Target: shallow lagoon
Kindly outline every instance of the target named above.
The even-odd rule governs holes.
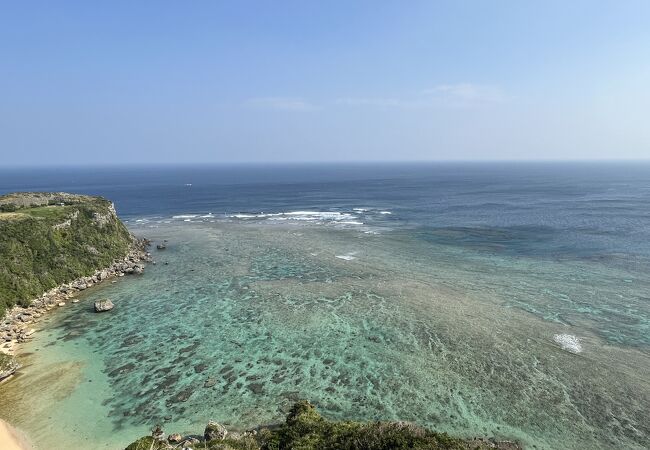
[[[52,314],[21,357],[27,366],[23,373],[0,391],[1,415],[27,431],[41,448],[72,448],[72,443],[92,443],[92,448],[119,449],[160,421],[168,431],[200,431],[210,417],[238,429],[280,420],[295,399],[309,398],[330,418],[401,419],[462,435],[486,435],[518,439],[533,448],[562,449],[605,448],[643,448],[649,445],[650,398],[647,294],[650,282],[636,266],[578,259],[530,258],[507,252],[497,253],[470,246],[447,246],[446,237],[414,230],[390,230],[373,233],[319,224],[247,224],[181,220],[131,225],[134,232],[156,240],[169,239],[167,251],[153,251],[158,264],[149,266],[142,277],[126,277],[83,294],[82,302]],[[117,308],[99,316],[91,311],[92,300],[110,296]],[[564,350],[554,337],[563,334],[579,338],[580,353]]]

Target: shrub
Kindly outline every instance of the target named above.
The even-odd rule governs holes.
[[[18,209],[16,205],[14,204],[3,204],[1,205],[0,206],[0,212],[14,212]]]

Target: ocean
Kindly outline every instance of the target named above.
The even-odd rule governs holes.
[[[79,303],[50,314],[22,354],[23,373],[0,387],[0,417],[24,429],[41,448],[122,448],[160,422],[168,432],[200,432],[210,418],[237,430],[281,421],[294,400],[310,399],[326,417],[337,419],[404,420],[458,435],[517,439],[530,449],[641,449],[650,447],[650,163],[459,163],[308,165],[261,165],[31,169],[0,169],[0,193],[30,190],[99,194],[114,201],[119,215],[135,235],[168,241],[166,250],[151,250],[157,264],[148,266],[143,276],[126,277],[84,292]],[[109,296],[117,306],[109,314],[92,313],[93,300]]]

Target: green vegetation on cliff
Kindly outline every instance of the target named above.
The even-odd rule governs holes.
[[[17,303],[26,306],[31,299],[56,286],[93,273],[97,269],[109,266],[113,261],[126,255],[132,242],[132,236],[118,218],[111,202],[103,198],[61,193],[18,193],[0,196],[0,318],[5,310]]]
[[[312,449],[316,450],[353,449],[383,450],[394,449],[466,449],[463,440],[452,438],[443,433],[437,433],[403,422],[375,422],[331,421],[322,417],[309,402],[299,402],[294,405],[285,422],[282,426],[268,433],[268,437],[263,445],[263,449]]]
[[[302,401],[295,404],[288,415],[285,423],[275,427],[261,428],[255,435],[251,433],[228,435],[223,439],[200,440],[190,437],[180,441],[181,445],[173,445],[162,439],[156,439],[150,436],[144,437],[128,446],[126,450],[163,450],[175,448],[186,448],[208,450],[407,450],[455,450],[520,449],[519,445],[509,442],[500,443],[484,440],[465,440],[451,437],[445,433],[438,433],[404,422],[373,422],[333,421],[323,418],[309,402]],[[205,435],[209,435],[207,429]]]

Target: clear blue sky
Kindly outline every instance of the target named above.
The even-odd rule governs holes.
[[[584,1],[377,1],[120,1],[38,2],[4,1],[0,7],[0,161],[1,165],[131,162],[201,162],[363,160],[536,159],[650,158],[650,0]]]

